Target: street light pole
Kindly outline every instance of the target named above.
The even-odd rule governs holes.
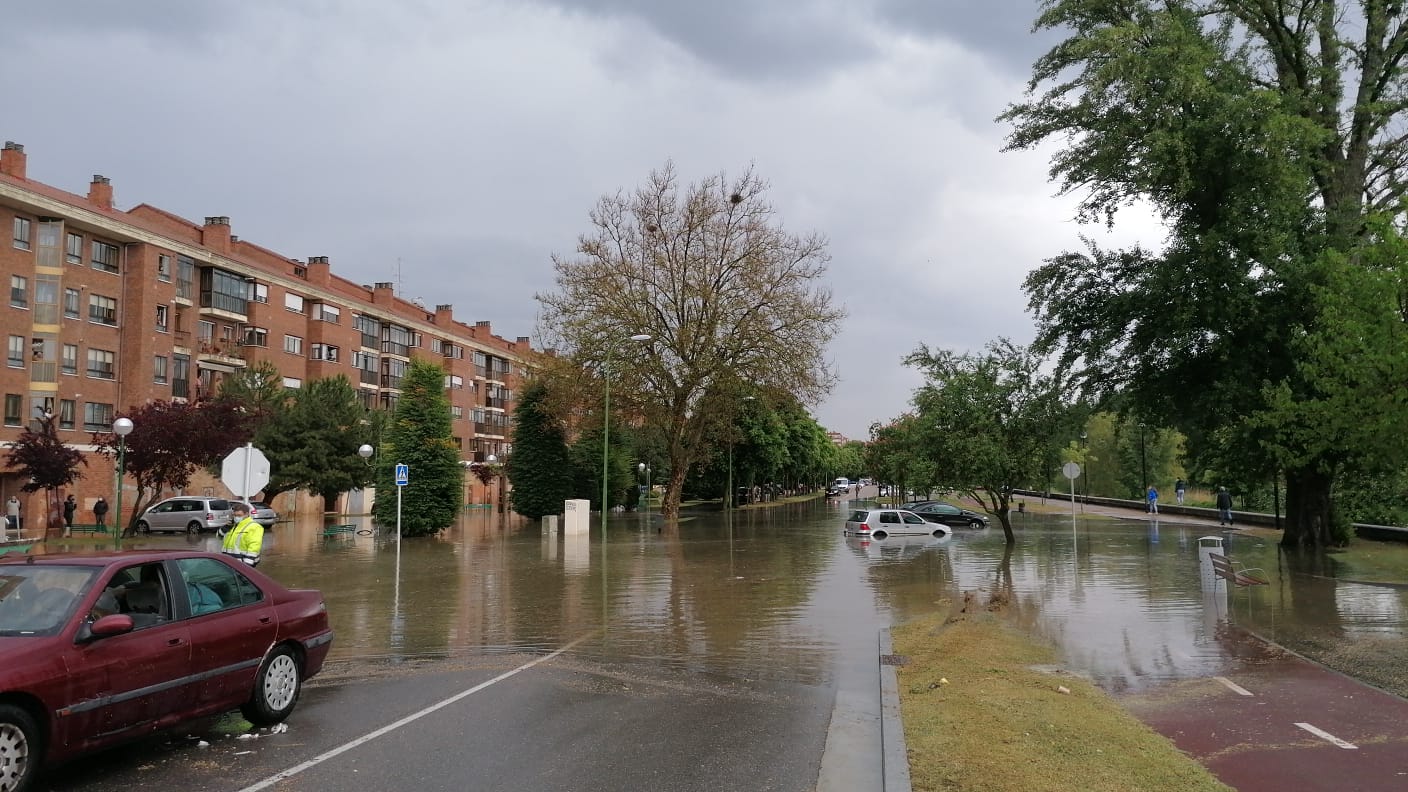
[[[122,506],[123,484],[125,477],[125,437],[133,431],[134,423],[126,417],[115,420],[112,426],[112,431],[118,438],[118,450],[117,467],[115,471],[115,507],[116,511],[114,536],[115,548],[120,549],[123,530],[122,519]]]
[[[1142,482],[1141,497],[1147,496],[1147,490],[1149,483],[1147,472],[1147,464],[1145,444],[1145,423],[1141,422],[1138,424],[1140,432],[1141,477]]]
[[[608,501],[609,485],[609,444],[610,378],[611,374],[610,367],[611,356],[615,346],[608,342],[603,369],[604,390],[603,433],[602,491],[601,506],[603,539],[604,539],[608,518],[609,505]],[[642,343],[651,341],[653,336],[646,334],[638,334],[629,336],[629,340]]]
[[[729,428],[728,459],[728,467],[725,500],[725,511],[732,511],[735,496],[733,484],[733,454],[735,441],[734,437],[737,421],[737,416],[735,412],[733,424]],[[740,401],[748,402],[756,400],[754,396],[747,395],[741,397]]]
[[[644,484],[640,493],[643,515],[647,524],[649,521],[649,494],[651,490],[651,485],[650,466],[645,461],[638,464],[638,471],[644,475]]]

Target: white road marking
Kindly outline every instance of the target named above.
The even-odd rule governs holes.
[[[1213,678],[1234,692],[1244,696],[1252,696],[1253,694],[1249,691],[1226,678],[1221,676],[1217,676]]]
[[[1357,749],[1357,746],[1334,736],[1308,723],[1298,722],[1295,725],[1343,749]]]
[[[450,705],[486,688],[535,666],[553,659],[586,640],[589,636],[585,636],[557,650],[472,687],[376,730],[242,789],[240,792],[257,792],[293,776]]]

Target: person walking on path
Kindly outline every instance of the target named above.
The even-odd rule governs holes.
[[[1152,514],[1158,514],[1158,492],[1154,485],[1150,484],[1148,488],[1146,496],[1147,498],[1148,512]]]
[[[93,506],[93,511],[99,530],[106,531],[106,515],[109,509],[108,505],[105,499],[100,496]]]
[[[63,517],[65,528],[63,536],[66,538],[71,536],[72,527],[77,507],[77,503],[74,495],[69,494],[63,504]]]
[[[21,506],[20,502],[16,496],[11,495],[6,504],[7,508],[6,515],[7,520],[6,525],[7,532],[12,529],[17,532],[21,529],[20,514]]]
[[[227,531],[222,542],[222,552],[251,566],[258,566],[262,547],[263,527],[251,518],[249,505],[242,502],[234,502],[231,507],[238,522]]]
[[[1216,504],[1219,514],[1220,525],[1232,526],[1232,497],[1225,487],[1220,486],[1216,495]]]
[[[1175,489],[1176,501],[1179,506],[1184,504],[1186,489],[1186,484],[1183,479],[1180,478],[1175,481]]]

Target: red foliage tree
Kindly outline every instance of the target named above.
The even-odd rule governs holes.
[[[185,489],[197,469],[213,465],[249,438],[252,430],[252,416],[234,403],[226,400],[203,400],[194,402],[154,401],[131,409],[124,415],[133,422],[133,430],[125,439],[125,472],[136,480],[137,494],[123,530],[124,537],[133,534],[137,517],[162,496],[164,489]],[[102,455],[115,460],[118,454],[119,445],[117,436],[109,432],[93,434],[93,441]],[[122,515],[116,515],[117,523],[122,524]]]
[[[6,456],[7,466],[29,480],[20,487],[24,492],[46,491],[46,510],[48,517],[45,523],[46,536],[51,528],[58,524],[58,488],[70,485],[79,478],[79,467],[87,464],[82,452],[66,445],[58,438],[54,425],[54,415],[48,414],[39,421],[40,431],[25,428],[17,441],[10,444]]]

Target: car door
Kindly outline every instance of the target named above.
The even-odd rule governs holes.
[[[926,520],[922,517],[911,512],[900,512],[899,515],[902,521],[901,528],[896,532],[908,535],[926,535],[933,532]]]
[[[163,530],[166,524],[170,519],[170,514],[176,506],[177,501],[167,501],[154,506],[143,515],[143,518],[147,523],[150,530],[155,531]]]
[[[951,505],[940,503],[934,503],[923,508],[932,521],[950,525],[963,525],[966,521],[961,518],[961,510]]]
[[[173,722],[187,706],[191,696],[191,640],[186,625],[171,618],[170,591],[163,578],[154,606],[158,613],[134,615],[134,629],[128,633],[86,640],[82,628],[77,641],[66,650],[64,661],[68,671],[68,687],[65,738],[69,743],[91,748],[110,743],[134,731],[146,730],[163,721]],[[94,612],[105,592],[143,580],[140,564],[117,570],[96,587],[86,610],[76,618],[89,619],[104,612]]]
[[[192,669],[202,679],[198,696],[202,706],[234,706],[248,699],[260,663],[277,636],[278,624],[274,607],[265,593],[245,575],[219,559],[207,557],[182,558],[176,561],[184,592],[184,605],[192,643]]]

